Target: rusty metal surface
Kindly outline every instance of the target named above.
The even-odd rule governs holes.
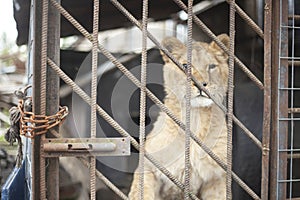
[[[262,147],[262,164],[261,187],[261,200],[268,200],[269,172],[269,160],[270,130],[271,108],[271,40],[271,32],[272,10],[272,0],[265,0],[264,27],[264,108],[263,124]]]
[[[47,139],[42,142],[44,153],[46,157],[74,156],[125,156],[130,155],[130,139],[125,137],[121,138],[71,138]]]

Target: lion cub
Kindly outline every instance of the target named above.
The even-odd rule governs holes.
[[[225,115],[209,97],[203,92],[192,86],[191,112],[191,131],[195,134],[223,160],[226,161],[227,137],[227,131]],[[175,176],[179,180],[184,183],[184,132],[165,114],[161,112],[151,132],[147,137],[145,145],[147,152],[151,154]],[[200,42],[194,42],[192,53],[192,73],[210,92],[218,101],[223,102],[227,92],[228,72],[228,55],[220,49],[215,42],[208,43]],[[212,159],[193,141],[191,141],[190,154],[190,188],[191,192],[203,200],[222,200],[226,198],[226,186],[225,173],[217,163]],[[185,120],[185,86],[186,76],[167,56],[162,54],[165,64],[163,70],[166,96],[165,99],[165,105],[170,109],[184,122]],[[183,192],[174,184],[151,163],[147,160],[145,161],[144,188],[144,196],[146,200],[183,199]],[[175,38],[169,37],[162,41],[163,46],[180,62],[183,64],[187,63],[187,50],[185,45]],[[134,175],[129,197],[132,200],[138,199],[139,179],[140,175],[137,170]],[[228,47],[229,45],[229,38],[226,34],[222,34],[217,37]]]

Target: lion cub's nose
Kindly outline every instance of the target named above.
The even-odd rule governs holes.
[[[202,86],[205,87],[209,84],[206,82],[201,82]],[[196,84],[194,82],[190,83],[193,84],[191,85],[196,87]]]

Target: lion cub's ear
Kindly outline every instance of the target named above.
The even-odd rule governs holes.
[[[228,58],[228,56],[213,40],[210,44],[210,49],[216,52],[217,54],[222,55],[226,58]],[[226,49],[229,49],[230,39],[228,35],[226,34],[221,34],[216,37],[228,48]]]
[[[184,52],[186,48],[184,44],[176,38],[174,37],[166,37],[162,42],[162,46],[168,50],[176,59],[180,59],[179,58]],[[166,62],[170,62],[170,60],[168,56],[161,51],[160,51],[164,61]]]

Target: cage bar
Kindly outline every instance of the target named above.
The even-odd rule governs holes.
[[[266,200],[268,199],[269,181],[269,172],[270,166],[269,168],[270,136],[270,132],[271,110],[271,44],[272,38],[271,40],[272,17],[272,0],[268,0],[265,2],[264,13],[264,104],[263,111],[264,115],[263,120],[262,152],[262,157],[261,192],[261,199]]]

